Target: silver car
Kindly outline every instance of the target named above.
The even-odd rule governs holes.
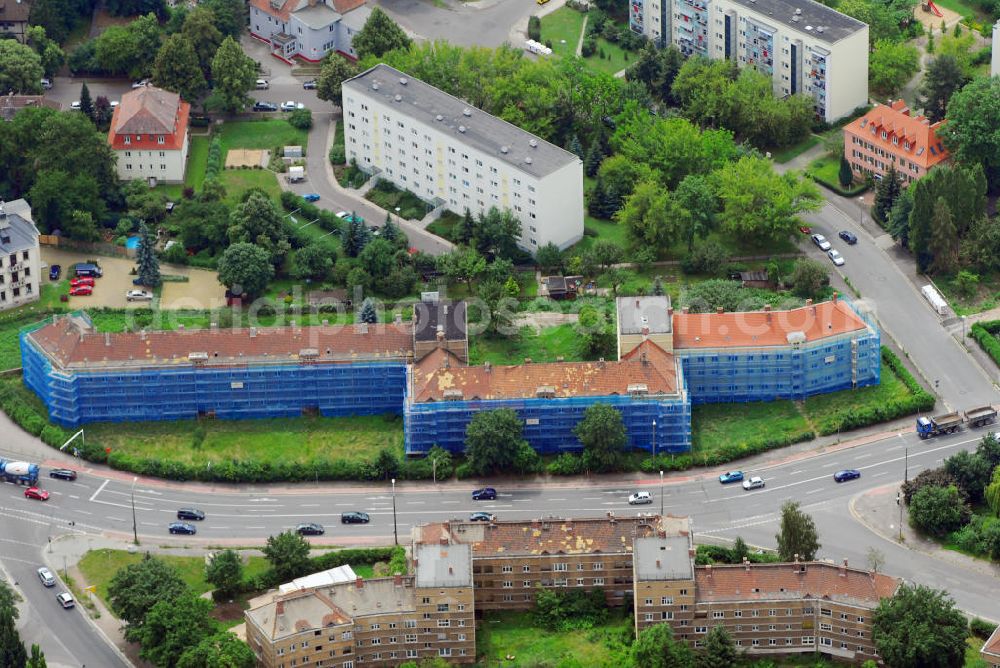
[[[47,587],[51,587],[55,585],[56,581],[53,574],[47,567],[41,567],[37,570],[37,574],[42,584]]]
[[[751,490],[765,487],[765,483],[762,477],[755,476],[743,481],[742,485],[744,489],[748,491]]]
[[[151,292],[144,290],[129,290],[126,294],[126,298],[128,302],[137,301],[150,301],[154,298]]]

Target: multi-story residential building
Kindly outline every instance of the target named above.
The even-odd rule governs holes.
[[[867,104],[868,25],[812,0],[630,0],[630,27],[634,32],[645,35],[660,47],[675,44],[683,53],[731,61],[741,67],[752,67],[772,78],[774,94],[778,97],[800,93],[812,97],[817,115],[828,123],[845,116],[855,108]]]
[[[467,209],[476,215],[494,208],[510,210],[521,221],[522,233],[518,245],[532,253],[549,242],[563,249],[581,240],[583,233],[583,172],[579,157],[436,88],[382,63],[343,83],[343,107],[347,156],[365,171],[409,191],[424,200],[459,213]]]
[[[452,353],[461,363],[468,363],[467,307],[464,301],[453,302],[435,300],[432,301],[423,300],[414,304],[413,320],[414,324],[414,355],[416,359],[421,359],[438,347]]]
[[[616,361],[535,363],[528,359],[520,366],[465,366],[451,353],[443,349],[436,349],[410,368],[404,414],[406,452],[412,454],[426,453],[434,444],[457,453],[464,449],[466,427],[478,411],[512,408],[524,422],[524,438],[539,452],[579,451],[583,447],[573,431],[588,407],[598,403],[612,405],[621,412],[631,448],[656,449],[661,452],[684,452],[690,449],[690,407],[681,367],[675,357],[650,341],[645,341]]]
[[[904,99],[898,99],[887,105],[877,104],[867,113],[844,127],[844,154],[851,166],[854,178],[860,181],[870,177],[880,179],[893,165],[905,186],[920,178],[936,165],[949,159],[950,155],[938,136],[942,121],[933,123],[923,115],[912,117]]]
[[[56,101],[46,98],[42,95],[15,95],[11,93],[0,97],[0,120],[9,121],[22,109],[44,107],[57,110],[61,110],[61,105]]]
[[[667,352],[673,352],[673,310],[669,296],[632,297],[617,297],[616,304],[618,329],[617,346],[617,355],[620,359],[637,347],[644,341],[649,340]]]
[[[405,662],[440,657],[459,665],[475,661],[475,631],[471,552],[468,545],[424,545],[413,553],[416,574],[335,583],[280,593],[270,593],[253,601],[245,613],[247,641],[256,656],[258,665],[267,668],[290,668],[297,666],[340,668],[395,666]]]
[[[7,202],[0,201],[0,310],[14,308],[39,299],[41,292],[42,278],[39,244],[39,233],[32,219],[30,206],[23,198]]]
[[[988,668],[1000,668],[1000,626],[992,634],[981,649],[981,658],[987,664]]]
[[[22,43],[26,42],[26,36],[31,6],[30,0],[0,0],[0,37],[5,38],[11,37]]]
[[[250,0],[250,34],[270,45],[272,54],[290,64],[295,57],[310,62],[318,62],[331,52],[338,52],[356,61],[356,54],[352,45],[353,36],[362,29],[370,13],[363,0]]]
[[[144,179],[152,185],[159,183],[183,183],[189,142],[188,127],[190,104],[182,100],[178,94],[151,86],[135,88],[124,94],[113,115],[107,141],[116,153],[118,175],[122,180]]]

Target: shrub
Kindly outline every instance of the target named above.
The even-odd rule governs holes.
[[[971,634],[984,640],[989,638],[996,629],[997,626],[984,620],[977,618],[971,620],[969,625]]]
[[[695,246],[691,253],[685,256],[681,262],[682,271],[687,274],[696,274],[719,275],[728,258],[728,251],[720,243],[712,241],[706,241]]]
[[[596,40],[591,36],[587,36],[584,40],[581,47],[581,56],[585,58],[592,56],[597,52],[597,45]]]
[[[340,166],[346,163],[346,154],[344,146],[335,144],[335,145],[331,147],[329,154],[329,159],[332,165]]]
[[[1000,320],[993,321],[985,321],[973,324],[971,328],[971,336],[980,346],[993,360],[1000,367],[1000,342],[995,335],[1000,331]]]
[[[536,604],[533,615],[536,624],[549,630],[586,629],[601,625],[607,620],[608,612],[606,600],[603,591],[599,589],[588,591],[575,590],[559,591],[538,587],[536,594]]]
[[[311,110],[303,108],[305,109],[297,109],[291,112],[288,119],[289,124],[298,129],[303,130],[308,130],[313,126],[312,114]]]
[[[527,35],[528,33],[528,38],[539,42],[541,38],[541,19],[537,16],[531,16],[529,19]]]
[[[581,456],[570,453],[563,453],[546,465],[546,470],[549,475],[577,475],[583,472],[583,461]]]

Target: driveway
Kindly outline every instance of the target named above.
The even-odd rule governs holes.
[[[185,282],[165,282],[162,287],[159,308],[164,309],[211,309],[220,308],[226,306],[225,295],[225,287],[220,284],[216,272],[203,269],[170,265],[160,265],[161,274],[188,276],[189,280]]]
[[[513,26],[523,20],[539,8],[535,0],[482,0],[478,2],[462,2],[458,0],[376,0],[377,4],[409,32],[430,40],[442,39],[458,45],[496,47],[508,41]]]
[[[48,265],[57,264],[62,266],[64,279],[72,278],[71,265],[93,259],[98,259],[103,272],[103,277],[96,279],[93,293],[88,296],[70,296],[68,304],[71,309],[93,308],[98,307],[116,308],[137,307],[147,305],[147,302],[127,302],[125,295],[128,290],[136,288],[132,283],[134,276],[129,273],[135,265],[133,260],[122,258],[101,257],[97,258],[93,255],[79,252],[63,250],[47,246],[41,246],[41,260]],[[68,292],[69,285],[68,280],[62,280],[63,288]]]

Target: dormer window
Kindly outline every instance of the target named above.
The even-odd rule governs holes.
[[[126,135],[124,137],[124,142],[126,145],[130,145],[131,144],[131,140],[130,136]]]
[[[881,133],[881,138],[883,139],[887,139],[888,135],[888,133],[887,132],[883,130]]]
[[[904,149],[906,150],[910,150],[911,146],[909,142],[908,141],[904,141]]]
[[[160,144],[164,144],[165,142],[165,137],[162,135],[158,135],[157,138],[157,143]]]
[[[893,135],[892,142],[894,145],[898,145],[898,137],[894,136]]]

